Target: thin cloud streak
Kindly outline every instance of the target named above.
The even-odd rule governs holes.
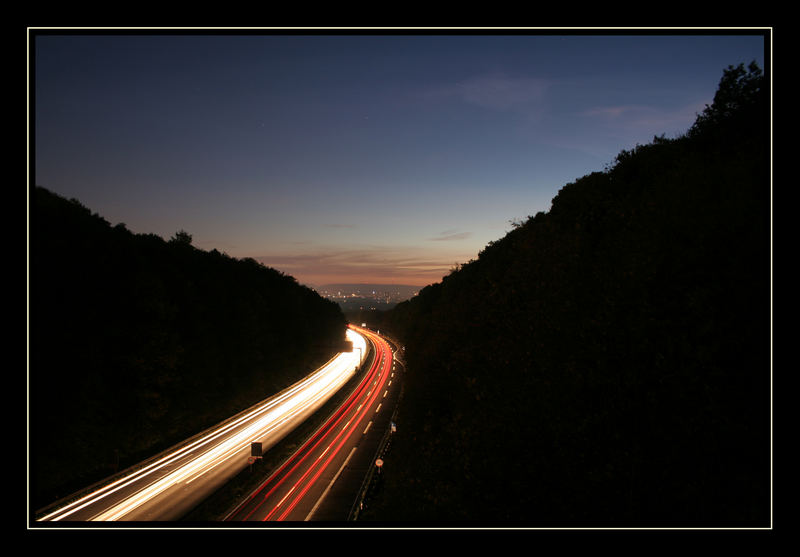
[[[544,106],[547,94],[554,82],[552,80],[529,77],[511,77],[505,74],[492,74],[488,75],[477,75],[458,82],[427,90],[422,94],[427,99],[443,99],[449,101],[455,100],[468,105],[498,112],[515,112],[531,115],[540,114]]]
[[[429,238],[429,241],[450,241],[467,239],[471,236],[471,232],[458,232],[453,230],[443,232],[440,236]]]
[[[700,102],[669,110],[643,105],[624,105],[597,107],[584,111],[582,115],[588,118],[598,120],[610,129],[647,132],[656,135],[663,133],[671,134],[677,130],[685,131],[703,109],[706,104]]]
[[[396,283],[423,286],[437,282],[447,275],[453,267],[455,261],[466,261],[470,256],[437,255],[425,256],[416,254],[423,250],[412,248],[400,249],[372,246],[358,249],[321,249],[312,253],[264,255],[253,258],[265,265],[295,277],[299,282],[310,285],[317,285],[329,283],[363,282]]]
[[[550,85],[550,81],[536,78],[516,78],[503,75],[478,76],[458,84],[454,90],[464,102],[486,108],[498,110],[507,110],[524,109],[541,104]]]

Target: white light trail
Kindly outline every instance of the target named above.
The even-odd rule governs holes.
[[[253,442],[264,438],[282,427],[294,417],[331,396],[350,379],[366,355],[366,338],[348,328],[347,339],[354,345],[352,352],[342,352],[314,373],[294,385],[281,394],[240,417],[225,424],[192,443],[163,457],[156,462],[89,495],[41,519],[46,520],[61,520],[113,493],[173,463],[190,451],[216,442],[198,457],[164,476],[92,519],[106,521],[119,519],[176,484],[183,482],[188,484],[245,449]]]

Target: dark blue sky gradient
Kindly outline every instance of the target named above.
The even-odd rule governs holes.
[[[124,222],[133,232],[154,233],[167,239],[181,228],[191,233],[197,247],[260,260],[312,286],[336,282],[387,282],[423,285],[439,281],[453,265],[474,258],[488,242],[502,238],[513,222],[547,209],[562,186],[611,163],[618,152],[663,134],[670,138],[686,131],[713,96],[725,67],[754,60],[764,67],[764,36],[731,31],[731,35],[520,35],[304,35],[62,35],[36,35],[34,65],[35,183],[82,203],[114,224]]]

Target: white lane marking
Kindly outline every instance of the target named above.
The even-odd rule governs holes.
[[[304,521],[309,521],[315,512],[334,484],[349,461],[357,447],[353,447],[351,451],[338,471],[307,516],[305,517]]]

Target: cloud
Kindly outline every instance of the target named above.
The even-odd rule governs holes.
[[[614,106],[610,107],[602,107],[594,108],[584,111],[584,116],[596,116],[608,118],[618,118],[624,114],[628,114],[632,112],[644,110],[646,108],[633,106]]]
[[[495,76],[478,76],[462,82],[456,86],[456,90],[464,102],[487,108],[498,110],[507,110],[524,109],[540,105],[543,101],[550,84],[548,80],[533,78],[515,78],[502,75]]]
[[[429,241],[445,241],[462,240],[470,237],[472,233],[468,232],[459,232],[455,230],[448,230],[443,232],[437,237],[429,238]]]
[[[454,84],[427,91],[426,96],[430,98],[456,99],[470,105],[497,111],[514,111],[528,114],[537,113],[542,109],[546,94],[552,84],[551,80],[527,77],[513,77],[503,74],[473,76]]]
[[[605,126],[623,131],[647,133],[653,135],[681,133],[690,127],[698,113],[702,111],[704,104],[696,103],[671,109],[660,108],[644,105],[623,105],[596,107],[584,111],[582,115]]]
[[[252,258],[268,266],[294,277],[303,284],[319,284],[343,282],[389,282],[424,285],[440,281],[453,267],[454,256],[431,256],[419,255],[419,248],[396,248],[390,249],[378,246],[368,246],[360,249],[319,249],[319,251],[290,254],[263,255]]]

